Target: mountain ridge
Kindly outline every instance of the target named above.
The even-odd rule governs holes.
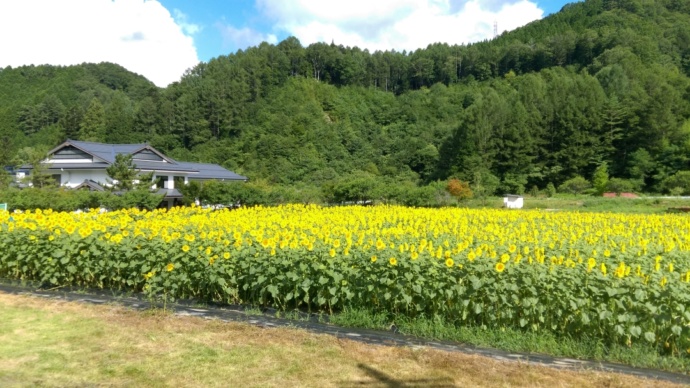
[[[4,165],[26,146],[53,146],[68,137],[113,142],[147,142],[176,158],[215,163],[271,184],[323,184],[358,175],[421,184],[450,177],[483,182],[497,190],[516,192],[559,184],[581,175],[590,180],[599,166],[632,190],[661,192],[685,185],[671,179],[690,166],[690,6],[683,1],[589,0],[564,6],[561,11],[488,41],[458,47],[439,42],[411,52],[375,52],[319,42],[305,47],[293,36],[275,45],[265,43],[199,64],[167,88],[157,88],[143,78],[113,64],[84,64],[72,67],[35,66],[0,70],[0,138],[6,151]]]

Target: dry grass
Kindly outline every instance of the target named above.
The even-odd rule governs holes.
[[[98,306],[0,293],[0,386],[169,386],[314,387],[439,387],[470,386],[589,387],[674,386],[668,383],[644,380],[622,375],[591,372],[574,372],[494,360],[483,357],[432,350],[374,346],[294,329],[264,329],[244,324],[212,321],[191,317],[177,317],[161,312],[138,312],[115,306]]]

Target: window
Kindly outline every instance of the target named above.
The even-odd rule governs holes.
[[[160,189],[161,188],[165,188],[167,185],[166,181],[167,183],[168,178],[167,176],[156,176],[156,187]]]

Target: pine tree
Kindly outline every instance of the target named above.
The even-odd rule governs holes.
[[[134,180],[136,179],[139,172],[134,164],[132,155],[128,154],[117,154],[115,157],[115,162],[106,168],[106,174],[112,179],[113,189],[125,191],[131,190],[134,186]]]
[[[31,172],[28,178],[29,182],[35,187],[39,188],[55,186],[56,184],[55,180],[48,170],[50,165],[45,163],[46,151],[42,148],[25,147],[19,150],[18,155],[15,159],[15,164],[19,166],[22,165],[31,165]]]
[[[106,120],[104,107],[97,98],[93,98],[80,124],[80,133],[79,131],[80,140],[86,141],[103,142],[105,141],[106,133]]]
[[[608,166],[607,162],[602,162],[595,170],[592,178],[592,182],[597,194],[601,195],[605,192],[609,181]]]

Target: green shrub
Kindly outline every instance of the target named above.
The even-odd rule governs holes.
[[[154,209],[162,202],[162,196],[154,194],[144,190],[133,190],[120,195],[109,192],[94,192],[83,190],[74,190],[63,188],[48,187],[44,188],[32,188],[18,189],[14,188],[0,191],[0,202],[8,204],[9,210],[51,209],[57,211],[73,211],[79,209],[86,209],[102,207],[112,210],[131,208],[148,209]]]
[[[563,193],[576,194],[582,194],[587,190],[592,188],[592,184],[583,177],[579,175],[575,177],[564,182],[559,188],[559,192]]]
[[[609,184],[608,165],[606,162],[602,162],[595,170],[592,179],[592,183],[595,190],[595,194],[602,195],[606,191]]]
[[[608,182],[606,186],[606,191],[613,192],[619,194],[625,192],[633,192],[639,190],[639,182],[618,178],[611,178]]]
[[[557,191],[553,183],[551,182],[549,182],[546,187],[545,192],[546,190],[546,196],[550,198],[555,196],[557,192]]]
[[[323,187],[324,196],[327,201],[335,203],[366,201],[374,199],[378,183],[376,177],[368,173],[360,172],[351,174],[328,184]]]
[[[661,186],[665,191],[669,193],[673,190],[676,194],[685,195],[690,194],[690,171],[680,171],[670,176],[663,181],[662,180]]]

